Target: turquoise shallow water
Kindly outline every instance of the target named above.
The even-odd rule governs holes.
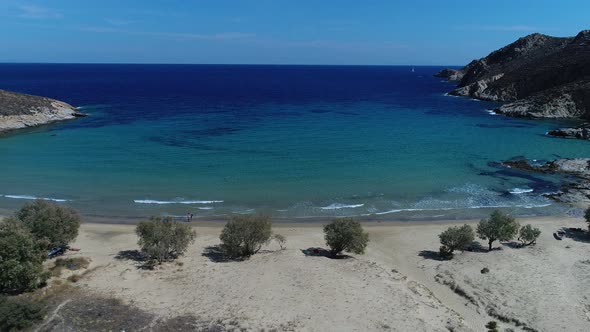
[[[89,215],[139,217],[155,214],[184,215],[189,211],[203,218],[258,211],[286,218],[330,217],[344,215],[369,215],[392,219],[470,218],[484,216],[497,206],[517,215],[561,214],[568,209],[540,196],[558,189],[559,178],[533,176],[496,166],[493,162],[520,156],[537,160],[589,156],[586,142],[548,138],[544,133],[565,123],[504,118],[485,112],[496,104],[445,96],[453,85],[431,76],[438,67],[417,67],[414,74],[406,67],[204,66],[94,65],[0,65],[0,88],[55,97],[81,107],[90,117],[0,137],[0,209],[14,209],[33,196],[62,200]]]

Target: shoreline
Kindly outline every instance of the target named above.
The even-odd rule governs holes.
[[[358,219],[364,227],[374,228],[377,227],[390,227],[395,228],[402,227],[440,227],[460,225],[464,224],[475,225],[481,220],[472,218],[459,220],[455,219],[427,220],[405,221],[392,219],[379,221]],[[277,220],[272,218],[272,223],[273,227],[282,228],[321,228],[326,223],[330,223],[333,219],[317,220],[306,222],[298,222],[291,219]],[[212,220],[199,220],[193,221],[187,224],[194,228],[205,227],[222,229],[227,221],[227,219]],[[107,222],[102,222],[91,219],[85,219],[83,224],[88,225],[93,225],[90,227],[100,227],[100,225],[127,228],[135,227],[135,223]],[[539,217],[529,217],[515,218],[520,224],[531,223],[543,223],[556,220],[557,216],[543,216]],[[567,220],[580,220],[580,218],[568,216],[558,216]],[[146,220],[142,218],[140,221]]]
[[[383,226],[389,227],[438,226],[466,224],[475,224],[481,220],[480,218],[450,219],[413,220],[409,221],[391,218],[379,220],[354,217],[364,226],[370,227]],[[103,225],[106,227],[115,226],[134,227],[138,222],[149,220],[149,218],[138,217],[128,218],[91,217],[82,214],[83,224],[88,225]],[[324,218],[319,218],[307,219],[303,221],[293,218],[272,218],[273,227],[287,228],[308,227],[316,228],[335,219],[340,217],[328,217]],[[185,223],[193,227],[222,228],[228,220],[229,216],[225,217],[196,219],[188,223],[183,220],[176,220],[176,221]],[[558,218],[566,220],[577,220],[581,217],[566,215],[553,215],[551,216],[536,216],[514,217],[518,222],[534,222],[555,220]],[[10,216],[8,212],[0,214],[0,221]]]

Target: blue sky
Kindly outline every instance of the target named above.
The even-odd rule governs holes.
[[[111,0],[91,1],[73,0],[0,0],[1,62],[164,63],[328,64],[411,65],[463,65],[525,35],[535,32],[558,36],[571,36],[583,29],[590,29],[590,1],[504,0],[487,1],[419,0],[405,1],[349,0],[245,0],[241,1]]]

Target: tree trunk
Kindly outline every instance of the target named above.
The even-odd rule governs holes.
[[[488,241],[489,247],[489,251],[492,251],[492,244],[494,240],[490,240]]]

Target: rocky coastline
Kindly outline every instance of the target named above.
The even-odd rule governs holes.
[[[0,90],[0,133],[26,128],[38,126],[60,121],[70,120],[80,117],[86,116],[86,114],[79,112],[75,107],[64,102],[49,98]]]
[[[560,192],[543,195],[546,197],[561,203],[566,203],[578,207],[584,208],[590,206],[590,158],[581,158],[567,159],[568,158],[551,161],[540,165],[531,164],[528,160],[522,159],[501,162],[506,167],[531,172],[550,174],[559,174],[571,176],[576,181],[563,183]]]
[[[549,131],[547,134],[549,136],[562,138],[566,138],[586,140],[590,140],[590,130],[585,125],[584,127],[568,128],[561,128]]]
[[[579,32],[575,37],[554,37],[536,33],[521,38],[510,44],[468,64],[460,69],[444,69],[434,75],[457,83],[457,87],[449,93],[451,95],[504,103],[492,111],[496,114],[520,118],[538,118],[590,120],[590,29]],[[537,165],[523,159],[507,161],[501,163],[506,167],[524,171],[567,175],[573,179],[564,183],[558,193],[544,195],[556,201],[584,208],[590,206],[590,157],[577,159],[560,159]],[[590,140],[590,132],[585,123],[571,128],[561,128],[549,131],[547,135],[552,137]]]

